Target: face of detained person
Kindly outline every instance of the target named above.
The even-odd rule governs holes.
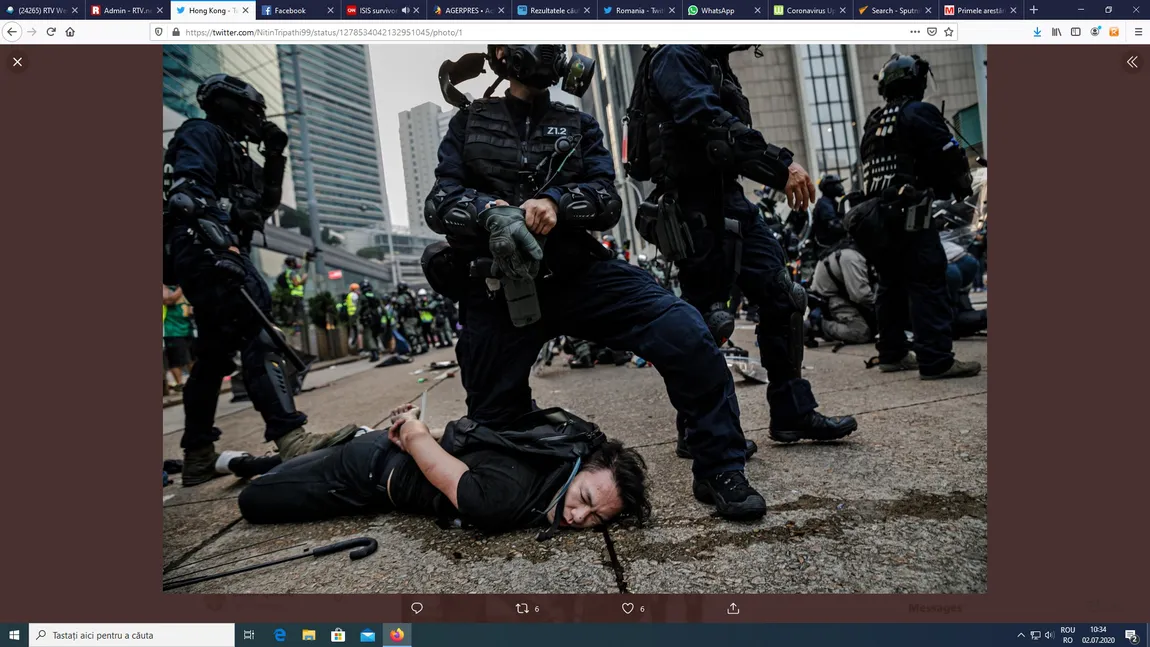
[[[646,466],[641,456],[634,450],[624,448],[620,442],[611,440],[585,460],[584,466],[572,481],[562,501],[547,517],[551,522],[559,513],[561,526],[572,528],[590,528],[604,524],[621,515],[632,517],[640,523],[650,515],[650,507],[646,491]]]

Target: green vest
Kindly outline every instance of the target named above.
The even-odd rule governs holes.
[[[302,282],[297,285],[294,281],[294,272],[291,270],[285,270],[285,278],[290,291],[290,296],[297,298],[303,298],[304,294],[304,285]]]
[[[345,308],[347,313],[349,317],[355,315],[357,310],[357,306],[353,298],[353,293],[349,292],[345,298]]]
[[[432,323],[434,319],[433,313],[427,310],[420,310],[419,315],[421,323]]]

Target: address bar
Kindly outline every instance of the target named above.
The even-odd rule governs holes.
[[[788,21],[784,24],[754,23],[703,24],[695,21],[654,23],[594,22],[514,22],[454,23],[437,21],[433,27],[425,23],[358,23],[354,26],[342,26],[329,23],[265,22],[253,24],[189,23],[182,24],[154,23],[150,26],[150,40],[164,43],[303,42],[314,43],[446,41],[465,43],[511,42],[528,36],[532,42],[590,42],[607,44],[658,43],[814,43],[824,42],[843,43],[945,42],[958,40],[958,26],[954,23],[909,24],[905,23],[805,23]]]

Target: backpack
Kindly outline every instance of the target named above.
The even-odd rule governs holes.
[[[498,431],[479,424],[465,417],[448,424],[439,445],[455,457],[480,448],[495,448],[571,461],[585,459],[606,442],[606,437],[595,424],[586,421],[560,408],[555,407],[529,412]]]
[[[649,73],[652,57],[662,46],[652,47],[644,44],[645,53],[637,68],[636,80],[623,121],[623,166],[627,177],[639,181],[651,181],[651,165],[649,139],[647,128],[647,113],[650,103]]]

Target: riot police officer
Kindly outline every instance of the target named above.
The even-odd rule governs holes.
[[[814,193],[813,183],[789,150],[769,144],[752,126],[749,104],[729,63],[731,53],[751,49],[750,45],[665,45],[648,50],[639,69],[627,117],[628,173],[636,179],[654,181],[656,189],[641,207],[635,224],[646,240],[658,246],[664,257],[677,263],[683,298],[701,311],[715,340],[722,345],[734,331],[734,317],[725,306],[736,283],[750,303],[759,306],[759,322],[755,329],[763,364],[769,375],[770,437],[777,442],[841,439],[858,428],[853,417],[826,417],[819,413],[809,382],[801,378],[806,292],[791,281],[783,251],[755,206],[745,198],[739,175],[786,193],[791,208],[804,213]],[[679,416],[680,455],[686,455],[696,428]]]
[[[361,297],[358,304],[358,313],[363,332],[364,345],[370,354],[369,361],[378,361],[380,347],[386,344],[383,334],[383,321],[384,315],[382,302],[374,292],[374,288],[366,277],[361,286]]]
[[[549,88],[563,81],[565,91],[582,96],[593,77],[594,62],[577,54],[569,57],[563,45],[489,45],[486,61],[501,80],[510,78],[510,89],[502,98],[485,98],[468,102],[456,89],[445,87],[445,97],[459,107],[441,144],[435,184],[426,202],[426,219],[433,230],[446,236],[448,245],[429,247],[424,256],[425,273],[434,288],[459,303],[462,328],[456,346],[470,419],[489,425],[504,424],[532,409],[529,375],[543,343],[562,334],[633,352],[652,362],[663,376],[671,402],[699,431],[692,436],[696,498],[715,505],[720,515],[736,519],[761,518],[767,505],[743,475],[746,450],[729,369],[698,312],[657,285],[649,274],[616,258],[590,232],[611,230],[621,216],[621,201],[615,189],[613,163],[599,126],[592,116],[550,99]],[[441,78],[454,82],[479,75],[458,72],[463,59],[441,70]]]
[[[845,231],[840,213],[838,200],[845,196],[845,189],[842,181],[836,174],[828,174],[823,177],[818,186],[821,195],[814,206],[811,236],[821,251],[833,246],[845,237]]]
[[[957,361],[952,352],[951,315],[946,282],[947,259],[937,230],[933,229],[930,205],[934,199],[964,198],[972,194],[971,175],[964,151],[949,131],[943,116],[936,106],[923,101],[930,73],[929,63],[917,56],[894,54],[875,78],[885,103],[868,115],[861,144],[862,191],[867,199],[847,215],[848,230],[878,271],[879,281],[876,302],[880,370],[887,372],[918,370],[924,380],[978,375],[980,363]],[[914,332],[914,353],[903,331],[909,329]]]
[[[396,287],[395,300],[399,331],[411,347],[411,354],[425,354],[429,349],[424,342],[420,325],[419,304],[416,296],[405,282],[399,282]]]
[[[184,454],[183,483],[188,486],[208,481],[219,472],[214,444],[222,432],[213,426],[222,379],[236,370],[232,358],[237,350],[241,355],[243,380],[255,408],[265,418],[265,440],[275,443],[283,460],[351,438],[353,428],[330,434],[308,434],[302,429],[308,417],[295,408],[290,378],[284,374],[285,359],[238,288],[243,288],[269,317],[272,299],[266,282],[249,258],[252,236],[279,205],[288,137],[279,127],[265,119],[265,100],[253,86],[235,77],[219,74],[208,77],[197,90],[197,100],[207,118],[187,120],[175,133],[165,154],[164,266],[165,282],[179,284],[195,307],[197,360],[184,391],[185,428],[181,443]],[[248,154],[247,144],[261,145],[265,163],[262,169]]]

